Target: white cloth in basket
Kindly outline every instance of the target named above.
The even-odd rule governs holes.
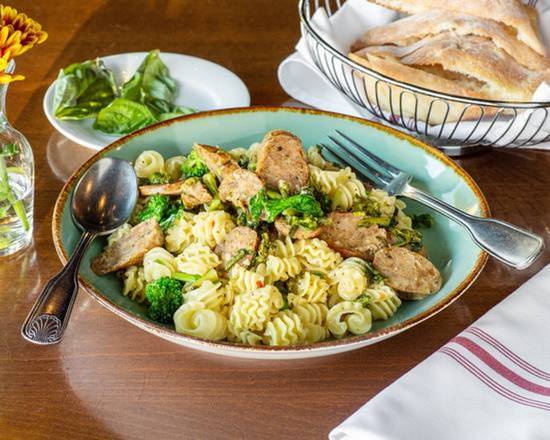
[[[290,96],[315,108],[362,117],[384,123],[363,108],[355,104],[336,88],[332,84],[317,67],[310,56],[306,43],[302,37],[296,47],[296,51],[284,60],[279,66],[278,75],[281,86]],[[311,20],[318,33],[337,50],[346,55],[350,46],[366,29],[393,21],[397,18],[397,13],[385,9],[365,0],[348,0],[338,11],[329,17],[323,8],[317,10]],[[501,120],[489,128],[490,122],[483,122],[475,127],[476,122],[462,121],[452,138],[458,140],[468,138],[475,128],[475,139],[491,127],[489,138],[493,141],[498,141],[495,145],[506,145],[513,141],[519,142],[526,139],[516,138],[520,127],[526,122],[533,127],[524,131],[528,139],[537,130],[546,114],[541,111],[529,115],[533,112],[525,111],[518,116],[520,120],[515,123],[512,130],[507,130],[508,122]],[[537,4],[540,20],[540,27],[543,41],[550,52],[550,0],[539,0]],[[550,101],[550,85],[545,83],[538,88],[531,100],[537,102]],[[429,126],[429,133],[437,134],[442,130],[442,136],[450,135],[455,126],[454,122],[443,126]],[[538,132],[537,137],[550,133],[550,115],[548,115],[545,123]],[[550,149],[550,141],[543,144],[538,144],[533,148]],[[424,131],[424,125],[420,120],[419,129]]]

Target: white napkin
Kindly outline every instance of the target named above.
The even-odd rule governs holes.
[[[284,60],[280,65],[278,71],[279,82],[285,91],[294,98],[311,106],[325,110],[357,116],[386,123],[354,103],[341,92],[337,90],[316,66],[310,56],[303,37],[296,46],[296,51]],[[323,8],[318,8],[312,19],[317,31],[335,48],[343,54],[347,54],[351,44],[369,28],[394,21],[398,14],[364,0],[349,0],[335,13],[329,18]],[[499,120],[491,129],[491,140],[498,141],[496,145],[504,145],[514,140],[523,124],[516,122],[513,129],[507,130],[509,121]],[[550,0],[540,0],[536,3],[539,14],[539,23],[543,41],[550,51]],[[480,137],[489,127],[490,122],[481,123],[476,127],[474,122],[463,121],[454,135],[454,139],[470,138],[471,131],[475,129],[473,139]],[[531,127],[526,130],[525,138],[529,138],[538,128],[545,116],[543,111],[525,111],[517,117],[529,123]],[[550,101],[550,84],[541,84],[532,97],[533,101]],[[454,122],[444,126],[442,135],[449,134],[456,128]],[[550,117],[538,133],[550,133]],[[442,126],[430,126],[427,133],[439,134]],[[542,149],[550,149],[550,142],[532,147]],[[426,125],[419,121],[418,128],[423,131]],[[502,139],[497,139],[503,134]],[[522,136],[517,141],[522,141]]]
[[[548,440],[550,434],[550,269],[549,265],[454,339],[376,396],[330,433],[330,440],[502,440]]]

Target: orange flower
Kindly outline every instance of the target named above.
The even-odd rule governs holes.
[[[24,53],[37,44],[39,44],[46,40],[47,32],[43,31],[40,24],[33,20],[23,13],[19,13],[16,9],[9,6],[0,5],[0,84],[23,79],[24,77],[20,75],[12,75],[5,72],[5,70],[12,58]]]

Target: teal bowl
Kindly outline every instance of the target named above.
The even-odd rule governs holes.
[[[93,156],[72,175],[61,191],[55,206],[52,226],[54,242],[60,258],[64,264],[77,243],[80,233],[70,218],[70,196],[78,179],[100,157],[113,157],[132,161],[145,149],[156,149],[166,157],[188,152],[194,142],[218,145],[225,148],[246,147],[260,140],[267,131],[275,129],[289,130],[301,138],[306,147],[325,141],[337,129],[356,139],[384,159],[412,175],[414,185],[469,213],[484,216],[489,216],[488,205],[482,193],[469,175],[455,163],[436,149],[400,132],[366,120],[331,113],[293,108],[253,107],[200,113],[171,120],[149,127],[118,140]],[[372,344],[397,334],[434,315],[459,297],[472,283],[481,271],[488,256],[474,244],[464,229],[442,216],[432,212],[436,225],[425,232],[425,241],[431,260],[441,272],[444,282],[440,292],[423,300],[406,302],[390,320],[375,323],[371,333],[309,345],[286,347],[256,347],[230,343],[208,341],[176,333],[173,327],[159,324],[148,319],[144,307],[121,295],[121,281],[114,275],[99,277],[90,270],[90,258],[99,253],[105,243],[103,238],[95,240],[84,257],[79,274],[81,286],[100,303],[133,324],[157,336],[188,347],[225,355],[271,359],[305,358],[339,353]],[[406,199],[409,213],[425,212],[429,209]]]

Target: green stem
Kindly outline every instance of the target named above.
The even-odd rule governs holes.
[[[23,227],[25,231],[28,231],[30,227],[27,217],[26,213],[25,208],[21,200],[17,200],[9,184],[9,180],[8,173],[4,157],[0,155],[0,189],[6,194],[6,198],[10,204],[13,208],[17,216],[21,222]]]

